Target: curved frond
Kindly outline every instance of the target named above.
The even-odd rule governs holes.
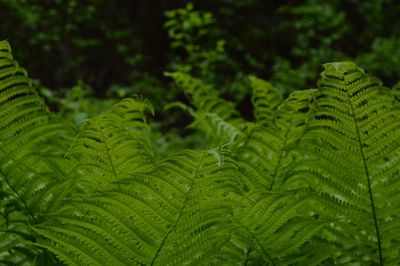
[[[85,122],[70,150],[68,156],[77,157],[80,163],[75,170],[79,175],[97,187],[106,186],[109,182],[114,182],[118,183],[120,179],[126,178],[130,175],[141,172],[147,172],[153,165],[152,150],[149,139],[149,128],[146,122],[145,111],[149,110],[153,113],[152,106],[146,101],[140,101],[132,99],[126,99],[115,105],[111,110],[104,113]]]
[[[74,164],[73,160],[64,160],[63,156],[69,145],[68,136],[72,129],[64,124],[53,119],[42,99],[38,96],[29,79],[26,72],[12,57],[10,45],[3,40],[0,44],[0,196],[0,264],[13,265],[34,265],[51,263],[55,264],[56,260],[52,254],[42,249],[32,246],[37,236],[30,227],[42,219],[43,215],[56,209],[61,205],[64,198],[74,189],[67,175]]]
[[[283,98],[277,90],[268,82],[258,78],[254,76],[249,76],[250,83],[252,88],[252,98],[251,98],[254,109],[253,112],[257,122],[260,123],[264,121],[268,121],[272,119],[272,115],[275,109],[283,102]]]
[[[399,224],[398,202],[400,187],[399,165],[400,161],[400,107],[388,90],[382,86],[380,81],[367,75],[351,62],[325,64],[319,83],[314,119],[309,123],[308,129],[301,141],[299,148],[305,155],[305,160],[297,162],[289,175],[288,182],[299,182],[317,188],[322,194],[317,204],[324,215],[339,219],[328,239],[348,244],[341,249],[356,261],[366,260],[368,264],[396,264],[400,259],[398,252],[392,252],[399,249],[399,236],[397,232]]]
[[[238,142],[235,152],[238,156],[238,160],[249,177],[253,179],[255,187],[261,186],[268,190],[279,190],[284,178],[283,176],[285,167],[289,165],[297,158],[296,154],[290,152],[301,137],[311,116],[311,109],[314,97],[314,90],[298,91],[293,93],[279,106],[274,111],[267,120],[264,120],[263,124],[249,128],[248,132],[242,135]]]
[[[213,113],[225,120],[234,118],[239,116],[239,114],[235,108],[234,104],[221,98],[217,90],[215,90],[212,86],[208,84],[204,84],[201,80],[194,78],[187,74],[179,72],[172,73],[167,73],[166,75],[173,78],[175,82],[192,100],[192,102],[196,109],[206,113]]]
[[[231,186],[233,191],[237,190],[233,176],[225,174],[226,163],[219,165],[213,155],[189,151],[176,155],[161,163],[155,172],[147,174],[137,174],[127,179],[120,180],[120,186],[111,187],[106,190],[100,190],[86,197],[73,200],[73,204],[52,217],[54,218],[36,227],[36,231],[46,237],[48,241],[42,241],[37,245],[44,246],[58,254],[59,258],[67,262],[82,265],[96,265],[101,262],[110,265],[158,264],[165,265],[164,260],[159,260],[174,242],[175,234],[180,234],[178,229],[186,218],[199,212],[198,199],[203,199],[217,197],[209,192],[214,191],[222,197],[221,192],[217,192],[219,187],[224,187],[223,193],[227,193],[227,188]],[[220,208],[214,209],[215,215],[227,208]]]
[[[10,46],[7,41],[0,41],[0,121],[0,145],[6,150],[13,151],[14,157],[21,157],[31,149],[36,143],[46,141],[52,138],[56,138],[67,135],[68,130],[63,123],[51,120],[48,109],[33,87],[31,81],[27,76],[26,70],[19,66],[17,62],[13,59]]]
[[[22,265],[29,265],[46,264],[56,260],[50,254],[32,246],[37,237],[36,233],[31,230],[31,226],[42,221],[44,214],[57,210],[63,204],[63,199],[74,192],[74,184],[67,177],[70,166],[67,162],[59,163],[56,158],[45,159],[34,155],[25,155],[23,160],[18,161],[14,159],[7,153],[1,152],[0,161],[0,233],[1,237],[0,246],[0,263]],[[34,164],[26,163],[30,161]]]

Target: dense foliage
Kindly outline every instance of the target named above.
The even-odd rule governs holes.
[[[147,122],[147,117],[155,112],[148,100],[127,98],[76,127],[50,112],[35,89],[25,70],[13,59],[8,41],[0,43],[0,129],[1,227],[0,262],[6,265],[281,265],[395,265],[400,262],[399,245],[399,171],[400,111],[396,92],[383,87],[379,80],[368,75],[352,62],[325,63],[316,89],[292,92],[286,99],[269,83],[253,76],[249,78],[252,89],[255,122],[244,119],[229,101],[223,99],[213,87],[185,73],[177,72],[168,74],[191,100],[188,104],[180,102],[170,103],[169,108],[178,107],[193,116],[193,133],[201,138],[201,149],[186,149],[164,155],[159,153],[152,127]]]
[[[400,221],[399,217],[400,179],[400,49],[400,4],[394,0],[310,0],[302,1],[226,0],[214,1],[152,0],[146,1],[0,0],[0,265],[352,265],[400,265]]]

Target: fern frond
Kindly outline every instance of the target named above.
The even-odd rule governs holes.
[[[99,190],[90,196],[73,200],[72,204],[35,229],[47,239],[37,244],[57,253],[59,258],[71,264],[88,265],[103,263],[110,265],[157,264],[166,265],[164,261],[158,258],[168,254],[174,241],[171,239],[180,238],[174,234],[181,234],[179,228],[188,215],[200,215],[198,200],[219,197],[227,193],[237,191],[237,182],[232,175],[227,173],[231,167],[224,157],[222,166],[217,162],[214,156],[196,152],[188,151],[160,163],[155,172],[147,174],[136,174],[131,177],[120,181],[120,186],[111,187],[105,190]],[[226,212],[226,208],[219,207],[214,210],[214,215],[218,216],[221,211]],[[192,260],[196,251],[190,250]],[[194,223],[192,230],[196,230],[194,226],[200,226]]]
[[[139,101],[132,99],[126,99],[115,105],[111,110],[89,120],[83,125],[68,153],[68,156],[76,157],[80,162],[75,171],[87,181],[97,186],[106,186],[109,182],[114,182],[118,183],[120,179],[126,178],[130,175],[141,172],[147,172],[152,166],[152,150],[149,139],[149,128],[146,122],[145,110],[149,110],[154,113],[151,105],[146,101]]]
[[[52,120],[46,106],[33,87],[25,69],[21,68],[16,61],[12,57],[10,45],[7,41],[0,41],[0,119],[2,122],[0,125],[0,145],[6,150],[12,151],[15,158],[23,156],[26,153],[38,142],[47,141],[48,139],[57,138],[62,135],[67,135],[68,130],[63,123]]]
[[[207,145],[205,145],[206,148],[210,148],[229,145],[233,143],[242,128],[249,123],[241,118],[233,103],[223,99],[211,85],[205,84],[200,80],[194,78],[187,74],[179,72],[174,73],[167,73],[167,76],[172,77],[177,85],[192,99],[193,107],[185,105],[181,103],[174,103],[169,105],[168,107],[179,107],[189,113],[195,119],[190,127],[197,129],[205,135]]]
[[[256,188],[261,186],[268,190],[278,190],[283,182],[284,169],[296,159],[297,155],[290,152],[301,137],[311,116],[311,109],[313,102],[314,90],[298,91],[293,93],[279,106],[270,114],[268,119],[264,120],[262,125],[250,127],[247,133],[243,134],[239,140],[235,151],[242,166],[246,171],[248,176],[253,179]]]
[[[225,150],[215,150],[208,152],[186,151],[172,156],[160,162],[152,173],[144,174],[136,174],[129,178],[120,180],[120,185],[110,185],[108,189],[100,189],[89,195],[71,200],[71,205],[54,214],[43,223],[35,227],[35,231],[45,237],[36,245],[47,248],[68,264],[89,265],[132,265],[137,264],[160,265],[214,265],[243,263],[249,261],[277,264],[283,259],[297,254],[304,244],[324,226],[325,222],[313,220],[307,215],[301,214],[308,199],[307,194],[296,193],[268,195],[262,192],[248,198],[237,176],[237,168],[236,163]]]
[[[214,89],[211,85],[202,83],[202,81],[182,72],[175,72],[173,73],[166,73],[166,76],[172,77],[177,85],[192,99],[193,104],[197,110],[200,110],[206,113],[213,113],[225,120],[237,117],[239,117],[239,114],[235,108],[233,103],[225,100],[220,97],[218,91]]]
[[[25,155],[23,160],[14,160],[9,154],[2,152],[0,160],[0,194],[2,195],[0,205],[0,235],[2,235],[0,243],[0,263],[14,263],[17,265],[34,265],[51,263],[56,261],[52,256],[43,250],[32,246],[32,243],[36,241],[37,234],[32,231],[30,226],[41,221],[46,213],[53,211],[58,209],[65,197],[73,193],[74,186],[66,176],[69,170],[68,163],[58,164],[60,163],[51,159],[47,160],[43,158],[32,155]],[[35,164],[24,164],[30,161]]]
[[[258,78],[254,76],[249,76],[250,83],[252,88],[252,98],[251,98],[254,109],[253,112],[257,122],[260,123],[271,120],[272,119],[272,115],[275,109],[283,102],[283,98],[275,88],[268,82]]]
[[[299,179],[319,190],[322,196],[316,205],[321,207],[319,211],[329,217],[341,219],[335,224],[331,239],[335,239],[342,243],[353,243],[352,247],[343,248],[343,250],[353,250],[351,255],[356,262],[364,260],[369,264],[391,265],[400,262],[400,255],[392,250],[399,250],[399,235],[392,233],[399,227],[397,222],[399,218],[397,201],[399,197],[400,185],[399,165],[400,161],[400,129],[399,125],[400,107],[388,90],[382,86],[380,81],[367,75],[352,62],[326,64],[320,78],[314,118],[309,124],[308,129],[301,141],[300,148],[305,155],[305,161],[297,162],[287,181]]]
[[[299,190],[288,193],[279,193],[257,192],[250,194],[247,201],[247,206],[243,209],[239,209],[236,218],[241,229],[235,232],[241,232],[242,238],[245,234],[249,238],[254,240],[249,248],[254,251],[250,254],[249,259],[258,261],[260,258],[264,258],[265,262],[275,265],[281,264],[289,258],[297,257],[301,257],[303,252],[304,244],[308,241],[324,227],[327,225],[327,221],[317,220],[309,216],[306,209],[313,195],[306,191]]]
[[[45,250],[31,246],[37,236],[31,229],[30,226],[40,221],[43,215],[56,209],[61,205],[64,197],[73,191],[74,187],[68,179],[69,170],[74,166],[73,160],[63,160],[63,155],[69,145],[68,138],[71,128],[60,122],[53,119],[42,99],[38,96],[29,79],[25,70],[13,59],[8,42],[4,41],[0,43],[0,174],[0,231],[0,264],[15,265],[33,265],[51,263],[56,263],[55,258]]]

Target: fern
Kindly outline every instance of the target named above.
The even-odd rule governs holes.
[[[200,184],[206,179],[215,179],[221,177],[218,171],[212,173],[217,166],[214,159],[203,154],[194,152],[187,152],[176,155],[165,162],[161,162],[157,170],[147,174],[140,174],[120,181],[121,186],[110,187],[103,191],[98,191],[90,196],[74,200],[71,207],[67,207],[60,213],[53,216],[56,220],[39,226],[36,230],[57,244],[53,245],[49,242],[39,243],[55,251],[65,261],[82,265],[101,264],[111,265],[142,264],[166,264],[159,258],[167,255],[164,250],[169,250],[174,243],[175,234],[179,234],[178,228],[187,215],[194,215],[198,212],[197,195],[202,193]],[[216,186],[223,181],[219,179],[214,181]],[[74,247],[80,246],[79,251]]]
[[[238,141],[235,153],[243,168],[253,177],[255,186],[262,186],[268,190],[279,190],[281,185],[284,181],[284,169],[294,161],[299,156],[290,152],[302,135],[310,116],[310,110],[313,99],[313,90],[308,91],[300,91],[292,93],[288,98],[272,111],[264,109],[256,109],[260,112],[259,115],[263,118],[262,123],[251,127],[245,135]],[[253,98],[253,104],[266,106],[265,98]],[[261,90],[256,93],[261,93]],[[270,88],[264,88],[269,90]]]
[[[180,88],[191,98],[192,106],[188,106],[180,102],[176,103],[172,103],[166,106],[167,109],[173,107],[178,107],[188,112],[195,119],[190,127],[201,131],[207,140],[207,145],[204,147],[218,147],[218,146],[231,144],[238,136],[240,130],[246,122],[241,118],[238,112],[235,108],[234,103],[224,100],[212,86],[201,81],[187,74],[179,72],[174,73],[167,73],[166,75],[173,78],[177,86]]]
[[[25,70],[18,66],[17,62],[12,58],[10,46],[7,42],[0,42],[0,115],[1,119],[0,128],[0,159],[1,201],[0,205],[1,215],[0,224],[2,240],[0,246],[0,262],[13,265],[43,264],[47,257],[49,263],[54,260],[50,254],[43,250],[32,247],[30,243],[36,239],[36,235],[31,229],[30,225],[37,223],[42,219],[42,215],[58,207],[62,199],[71,189],[66,177],[71,166],[69,161],[61,160],[60,156],[66,149],[67,135],[71,132],[70,128],[52,118],[42,99],[38,96],[27,77]]]
[[[113,107],[111,110],[89,120],[84,123],[69,151],[66,156],[78,158],[80,164],[75,168],[75,172],[89,183],[91,183],[95,186],[106,186],[111,182],[119,182],[119,180],[138,172],[146,172],[148,168],[152,168],[152,149],[148,138],[149,128],[146,123],[144,112],[148,110],[154,113],[151,105],[146,101],[141,102],[130,99],[126,99]]]
[[[11,49],[8,42],[2,41],[0,44],[0,102],[1,106],[0,117],[2,121],[0,129],[0,141],[4,149],[9,150],[13,150],[13,156],[18,157],[23,156],[27,150],[31,149],[31,147],[39,142],[48,140],[61,135],[67,135],[68,131],[63,123],[56,121],[50,117],[48,110],[43,101],[37,94],[32,85],[30,80],[27,76],[27,72],[22,68],[18,64],[13,58],[11,53]]]
[[[184,150],[158,160],[155,156],[146,114],[155,112],[149,102],[137,99],[125,99],[109,110],[84,122],[80,127],[74,128],[54,118],[33,88],[25,72],[12,57],[9,43],[0,41],[0,237],[0,264],[11,265],[279,265],[395,265],[400,262],[399,245],[399,139],[399,108],[396,93],[384,88],[378,80],[368,76],[354,64],[346,62],[325,64],[317,90],[296,91],[284,100],[270,84],[251,76],[255,122],[244,121],[231,103],[220,97],[215,89],[185,74],[177,73],[170,74],[192,99],[192,104],[173,103],[189,112],[196,119],[192,126],[209,139],[204,150]]]
[[[1,212],[0,225],[2,238],[0,249],[0,262],[7,264],[10,263],[19,265],[40,264],[49,263],[54,260],[45,252],[30,245],[36,241],[36,234],[31,230],[31,226],[42,221],[44,215],[59,208],[63,204],[62,200],[75,188],[66,177],[68,163],[63,164],[65,169],[60,168],[58,164],[44,158],[40,158],[39,164],[35,160],[37,168],[30,166],[24,162],[13,160],[9,154],[2,153],[1,160],[0,176],[2,197],[0,207]],[[47,167],[48,171],[37,171],[41,169],[41,163]],[[39,160],[36,156],[29,157],[25,156],[25,159]],[[44,260],[48,256],[48,263]]]
[[[251,84],[252,90],[252,101],[254,109],[254,114],[256,121],[260,123],[263,121],[270,120],[272,117],[275,109],[283,102],[283,98],[278,91],[274,89],[270,83],[258,78],[254,76],[250,76],[249,79]]]
[[[341,246],[341,256],[350,260],[362,262],[367,264],[394,265],[400,261],[398,250],[399,236],[398,232],[399,224],[398,202],[399,192],[399,142],[400,138],[399,123],[399,107],[388,89],[383,88],[380,81],[367,75],[353,63],[331,63],[325,65],[319,85],[314,117],[300,143],[300,148],[306,159],[297,162],[290,174],[289,182],[300,179],[322,193],[316,204],[319,213],[339,220],[332,226],[327,239],[334,242],[339,242]]]
[[[66,264],[97,265],[101,263],[108,265],[146,264],[167,265],[193,264],[198,265],[219,264],[228,261],[243,262],[247,260],[256,260],[275,264],[288,254],[294,253],[325,223],[302,217],[297,210],[297,206],[304,206],[306,200],[294,196],[266,195],[250,200],[246,200],[237,171],[236,163],[224,150],[206,152],[187,151],[172,156],[158,163],[148,172],[135,172],[114,184],[110,184],[103,189],[99,187],[92,193],[72,198],[69,204],[56,213],[52,214],[45,222],[36,226],[34,230],[46,238],[35,245],[51,250]],[[255,225],[246,223],[243,212],[261,213],[266,208],[276,211],[276,216],[253,217],[253,221],[267,221],[275,227],[258,236],[258,228],[247,228]],[[245,248],[254,248],[252,254],[246,254]],[[273,235],[278,232],[273,239],[281,242],[280,246],[271,240]],[[305,220],[301,223],[286,222],[291,218],[295,221]],[[237,237],[243,240],[241,245],[237,246]],[[102,166],[112,168],[112,165],[105,164]],[[289,245],[293,250],[286,250]],[[270,256],[277,256],[275,260]],[[254,242],[255,236],[258,242]]]

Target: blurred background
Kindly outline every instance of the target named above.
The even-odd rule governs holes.
[[[167,0],[0,0],[0,39],[8,39],[12,46],[14,55],[20,64],[27,69],[30,76],[51,107],[78,125],[82,120],[107,108],[121,98],[136,95],[149,99],[156,107],[156,121],[163,121],[161,128],[170,128],[174,125],[186,124],[187,117],[160,111],[166,103],[178,100],[186,101],[183,94],[164,73],[178,71],[187,73],[215,87],[223,97],[234,102],[244,117],[251,119],[250,92],[247,78],[250,74],[269,81],[285,96],[294,90],[311,88],[315,86],[323,63],[341,60],[350,60],[382,79],[387,87],[400,87],[400,0],[307,0],[303,1],[289,0],[274,1],[258,0]]]

